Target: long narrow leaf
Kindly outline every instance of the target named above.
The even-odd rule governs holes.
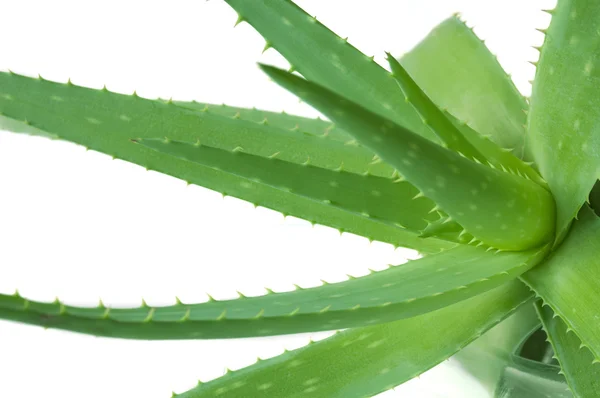
[[[255,181],[273,188],[289,192],[345,210],[397,226],[418,231],[425,228],[427,219],[432,220],[436,217],[427,214],[434,205],[428,200],[413,199],[420,191],[404,181],[367,175],[360,175],[339,170],[335,171],[307,165],[301,165],[279,160],[275,158],[263,157],[246,153],[240,148],[234,152],[203,145],[200,141],[196,144],[160,139],[136,139],[135,141],[151,149],[243,178],[249,181]]]
[[[416,134],[322,87],[279,69],[262,65],[263,70],[275,81],[321,111],[339,125],[393,166],[426,196],[434,200],[442,210],[454,219],[470,233],[487,245],[508,250],[523,250],[543,244],[552,238],[554,230],[554,201],[549,192],[531,180],[500,171],[471,161]]]
[[[448,148],[458,152],[471,159],[476,159],[483,163],[487,159],[464,137],[462,133],[444,114],[421,89],[399,62],[388,53],[387,58],[391,68],[392,76],[396,79],[405,95],[406,100],[412,104],[421,116],[425,124],[429,126],[432,130]]]
[[[194,305],[181,304],[165,307],[145,307],[129,309],[109,309],[101,305],[95,308],[81,308],[63,305],[59,302],[45,304],[31,301],[19,296],[0,296],[0,318],[103,336],[148,339],[228,338],[274,335],[355,327],[387,322],[418,315],[444,307],[497,287],[516,277],[536,264],[544,255],[543,251],[493,253],[470,246],[460,246],[448,251],[433,255],[363,277],[333,284],[283,293],[272,293],[257,297],[242,297],[236,300],[214,301]]]
[[[436,136],[421,122],[420,118],[411,105],[405,102],[401,91],[387,71],[326,27],[289,0],[225,0],[239,14],[240,20],[247,21],[264,37],[268,44],[274,48],[288,60],[294,69],[300,72],[306,78],[339,93],[373,112],[380,114],[430,139],[437,140]]]
[[[231,118],[237,118],[297,132],[301,134],[307,134],[319,137],[325,137],[339,141],[350,145],[349,141],[353,140],[352,136],[329,121],[319,118],[310,118],[293,115],[285,112],[274,112],[251,108],[253,109],[246,108],[197,102],[173,101],[174,104],[189,109],[201,112],[208,112]]]
[[[446,113],[446,115],[452,122],[473,145],[483,154],[490,165],[516,175],[525,176],[533,181],[546,188],[549,189],[546,182],[532,166],[514,155],[513,152],[502,148],[485,136],[480,134],[463,122],[461,122],[450,114]]]
[[[332,169],[343,167],[345,171],[364,173],[364,164],[373,158],[355,151],[352,147],[330,140],[326,140],[248,121],[183,109],[172,104],[75,86],[71,84],[62,84],[0,72],[0,115],[21,124],[24,120],[31,126],[49,134],[142,166],[168,174],[198,185],[294,216],[374,239],[427,252],[434,252],[453,245],[438,240],[418,238],[416,234],[395,226],[378,221],[361,214],[349,213],[323,202],[318,202],[225,173],[158,153],[130,142],[131,137],[161,137],[167,135],[173,138],[192,142],[201,141],[219,148],[231,150],[239,147],[248,152],[301,164],[309,161],[312,165]]]
[[[380,325],[346,331],[324,340],[274,358],[259,362],[252,366],[231,373],[176,396],[180,398],[205,398],[218,396],[224,398],[245,397],[249,398],[270,396],[275,397],[299,397],[357,398],[368,397],[390,389],[422,373],[450,356],[478,337],[531,299],[531,293],[521,284],[515,281],[455,305],[417,317]]]
[[[424,120],[448,147],[468,157],[515,174],[526,176],[531,179],[546,187],[546,183],[532,167],[514,155],[511,151],[502,148],[486,137],[479,134],[465,123],[460,121],[448,113],[439,109],[421,89],[398,61],[388,54],[388,59],[394,76],[401,86],[408,99],[415,107]]]
[[[524,153],[525,128],[527,103],[495,58],[484,44],[463,21],[454,16],[441,23],[422,41],[412,50],[401,58],[401,62],[416,82],[439,107],[446,110],[503,148],[513,149],[516,156],[522,157]]]

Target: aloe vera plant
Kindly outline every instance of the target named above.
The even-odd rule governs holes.
[[[250,23],[293,67],[288,71],[261,64],[262,70],[275,82],[324,114],[330,121],[193,102],[151,100],[10,73],[0,73],[0,128],[65,140],[270,209],[386,243],[418,250],[422,258],[362,277],[312,288],[235,299],[126,309],[103,306],[92,308],[34,301],[18,294],[0,296],[0,319],[106,337],[149,340],[238,338],[345,329],[333,336],[220,377],[174,396],[185,398],[222,397],[370,397],[400,385],[453,356],[497,397],[596,397],[600,388],[600,268],[594,256],[600,249],[600,196],[594,187],[600,171],[598,120],[600,73],[600,4],[591,0],[558,0],[542,48],[530,99],[522,96],[485,45],[456,15],[444,21],[414,49],[399,60],[388,54],[389,71],[376,63],[289,0],[225,0],[239,15],[238,23]]]

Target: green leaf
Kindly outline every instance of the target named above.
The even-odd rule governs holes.
[[[505,368],[502,378],[494,395],[495,398],[573,398],[563,378],[559,373],[560,368],[553,365],[549,365],[513,356],[513,363]]]
[[[531,294],[520,282],[514,281],[490,291],[457,304],[420,316],[399,321],[341,332],[332,337],[245,368],[231,373],[176,396],[180,398],[228,397],[313,397],[348,398],[372,396],[396,386],[422,373],[447,358],[478,337],[532,298]]]
[[[557,241],[566,235],[568,226],[586,200],[594,184],[600,175],[600,97],[597,92],[600,82],[600,36],[598,32],[598,16],[600,12],[600,2],[585,0],[561,0],[554,11],[551,23],[548,29],[538,65],[530,103],[528,145],[543,176],[548,182],[557,201]]]
[[[401,63],[416,82],[438,107],[451,113],[480,133],[489,137],[494,142],[503,148],[511,148],[519,158],[523,155],[524,142],[527,104],[503,69],[481,40],[457,17],[452,17],[440,24],[422,41],[412,50],[401,58]]]
[[[420,88],[398,61],[388,54],[388,60],[395,78],[397,79],[409,101],[413,104],[423,119],[432,129],[449,148],[464,155],[468,158],[484,163],[488,163],[492,166],[517,175],[526,176],[541,185],[547,187],[546,183],[534,169],[517,157],[509,150],[503,149],[488,138],[479,134],[465,123],[460,121],[448,113],[440,110]]]
[[[488,331],[482,336],[452,357],[459,361],[461,365],[483,385],[491,395],[496,390],[507,366],[513,366],[513,354],[522,340],[540,326],[540,322],[532,305],[525,305],[509,317]]]
[[[538,246],[552,239],[554,227],[554,202],[550,193],[531,180],[507,173],[473,162],[357,105],[322,87],[282,70],[262,65],[263,70],[275,81],[321,111],[338,125],[355,136],[358,141],[375,152],[380,158],[393,166],[410,182],[438,204],[440,208],[479,240],[490,246],[506,250],[522,250]]]
[[[435,134],[439,137],[446,147],[462,154],[472,160],[476,159],[480,162],[485,162],[486,158],[465,138],[461,132],[444,114],[421,89],[397,60],[387,53],[387,59],[391,67],[392,75],[398,82],[405,96],[406,101],[413,105],[422,118],[424,124],[430,127]]]
[[[293,69],[298,71],[306,78],[330,89],[370,110],[398,123],[430,139],[437,141],[436,136],[421,122],[420,118],[410,104],[406,103],[401,90],[386,70],[330,30],[289,0],[225,0],[231,7],[236,10],[242,20],[248,22],[264,37],[268,44],[274,48],[289,61]]]
[[[242,148],[232,151],[214,148],[199,143],[195,144],[172,140],[154,139],[136,139],[140,144],[153,150],[224,172],[280,190],[289,192],[350,212],[403,228],[411,229],[417,232],[426,227],[426,220],[433,221],[437,216],[427,214],[435,205],[429,200],[413,199],[419,192],[416,188],[400,179],[395,180],[368,175],[360,175],[339,170],[335,171],[308,165],[303,165],[245,153]]]
[[[336,142],[239,119],[228,118],[208,112],[202,113],[184,109],[172,104],[75,86],[71,84],[62,84],[0,72],[0,114],[16,122],[27,120],[30,126],[52,135],[177,178],[287,214],[377,240],[428,252],[435,252],[454,244],[434,239],[421,239],[411,232],[364,216],[350,213],[325,204],[212,169],[161,154],[130,142],[131,137],[154,137],[168,135],[173,138],[192,142],[201,141],[219,148],[231,150],[238,147],[257,155],[269,156],[295,163],[304,163],[310,158],[311,164],[325,168],[338,168],[342,163],[345,171],[364,172],[363,164],[373,159],[367,154],[356,152],[356,148]]]
[[[364,326],[393,321],[430,312],[495,288],[506,283],[532,267],[544,257],[546,251],[512,252],[493,253],[471,246],[459,246],[452,249],[363,277],[350,279],[342,283],[326,284],[319,287],[280,293],[271,293],[257,297],[241,297],[235,300],[213,301],[190,305],[179,304],[166,307],[146,307],[130,309],[84,308],[66,306],[60,303],[37,303],[18,296],[0,295],[0,318],[103,336],[148,339],[226,338],[274,335]]]
[[[526,273],[521,277],[563,320],[567,325],[593,353],[596,360],[600,360],[600,330],[598,326],[600,315],[600,266],[598,259],[598,254],[600,250],[600,220],[587,206],[581,209],[578,220],[574,223],[568,236],[546,261]]]
[[[574,333],[568,333],[566,324],[557,316],[556,316],[548,306],[542,307],[542,304],[538,302],[536,307],[556,356],[560,364],[561,370],[565,377],[570,389],[573,393],[575,397],[582,397],[580,398],[592,397],[600,391],[600,364],[593,364],[594,358],[590,351],[581,347],[581,342]]]
[[[343,165],[345,170],[361,174],[367,173],[379,176],[392,178],[395,170],[390,165],[383,162],[370,150],[362,146],[350,135],[330,122],[319,118],[314,119],[288,114],[284,112],[279,113],[261,110],[193,102],[173,101],[173,104],[202,113],[210,113],[229,118],[244,120],[275,128],[296,139],[305,136],[315,138],[311,140],[304,140],[312,143],[310,150],[301,155],[296,153],[293,158],[291,153],[287,154],[285,159],[297,163],[304,163],[309,157],[323,158],[331,157],[335,159],[328,163],[322,163],[321,167],[334,168]],[[258,153],[255,148],[254,153]],[[304,155],[304,160],[300,157]]]
[[[462,122],[446,112],[446,115],[452,122],[462,133],[485,157],[489,165],[510,173],[529,178],[545,188],[549,190],[547,183],[531,165],[518,158],[510,151],[502,148],[485,136],[481,135],[466,124]]]
[[[9,118],[4,117],[0,115],[0,130],[20,133],[37,136],[40,136],[48,138],[55,139],[56,137],[48,133],[33,127],[26,122],[17,121]]]
[[[303,134],[307,134],[319,137],[325,137],[345,143],[347,143],[353,139],[351,135],[339,128],[329,121],[319,118],[310,118],[293,115],[285,112],[274,112],[262,110],[254,108],[250,109],[246,108],[197,102],[173,101],[174,104],[189,109],[202,112],[209,112],[231,118],[237,118],[297,132]]]

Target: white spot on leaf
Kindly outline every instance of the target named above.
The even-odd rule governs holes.
[[[257,389],[263,391],[261,390],[266,390],[272,387],[273,385],[273,383],[265,383],[258,386]]]
[[[101,124],[101,121],[97,119],[90,117],[86,117],[86,119],[89,123],[98,125]]]

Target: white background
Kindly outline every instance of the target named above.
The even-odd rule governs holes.
[[[177,294],[184,302],[205,301],[207,292],[217,298],[235,297],[235,290],[251,295],[264,293],[264,287],[288,291],[294,282],[302,286],[317,286],[320,280],[341,281],[347,272],[356,276],[415,255],[409,252],[336,231],[272,212],[183,182],[68,143],[0,132],[0,292],[11,293],[17,288],[30,299],[51,300],[56,296],[72,304],[91,305],[101,297],[106,304],[117,306],[138,305],[143,296],[150,304],[171,304]],[[63,82],[70,77],[75,84],[100,88],[105,83],[110,90],[152,98],[161,97],[248,106],[313,116],[318,114],[269,81],[256,67],[256,61],[288,66],[273,49],[261,56],[264,41],[247,23],[232,29],[237,15],[221,0],[135,1],[0,0],[0,68]],[[252,363],[257,356],[268,357],[307,343],[308,335],[225,341],[142,342],[97,338],[0,321],[0,397],[129,397],[165,398],[194,386],[197,379],[208,380],[222,374],[225,367],[238,368]],[[526,95],[535,69],[525,61],[538,58],[531,45],[540,45],[544,36],[533,28],[547,26],[549,17],[538,10],[552,7],[555,1],[407,0],[304,0],[297,3],[384,66],[384,50],[399,55],[408,50],[442,20],[457,10],[486,42]],[[481,396],[482,392],[453,366],[445,364],[381,397],[450,397]]]

